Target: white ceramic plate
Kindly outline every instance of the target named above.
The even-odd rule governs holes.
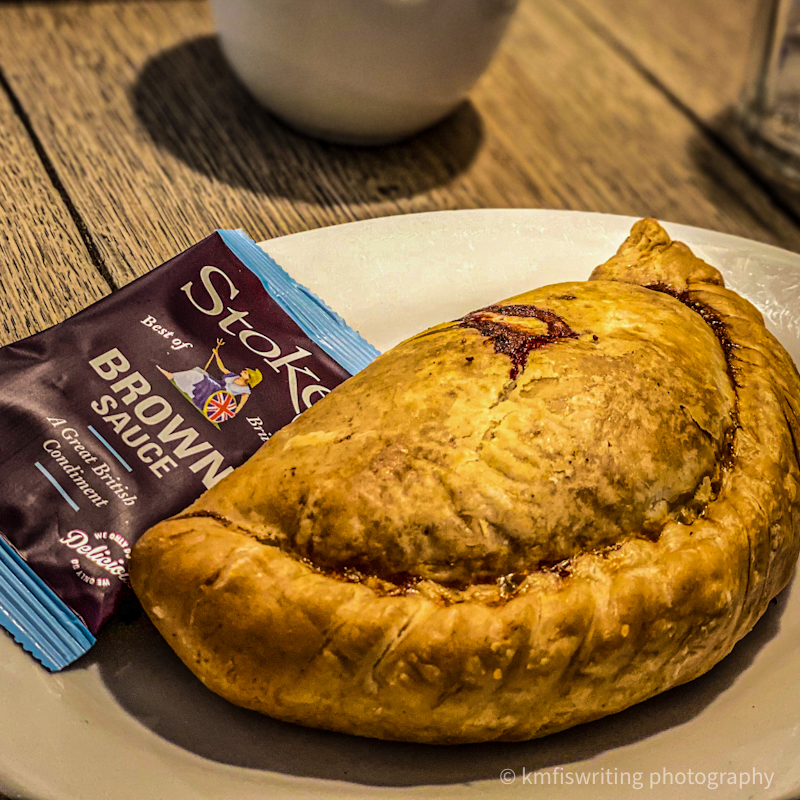
[[[470,800],[477,798],[787,798],[800,796],[800,595],[795,586],[784,593],[731,655],[707,675],[615,716],[531,743],[435,747],[378,742],[284,724],[234,707],[206,690],[181,664],[146,620],[108,626],[91,652],[67,671],[52,676],[33,662],[9,637],[0,635],[0,791],[12,797],[121,800],[221,798],[286,800],[338,798],[426,798]],[[522,210],[445,212],[388,218],[319,230],[274,240],[263,245],[289,272],[320,295],[382,350],[427,326],[538,285],[587,277],[592,267],[614,253],[634,219],[582,213]],[[765,245],[678,225],[666,225],[670,233],[724,272],[728,284],[756,303],[796,361],[800,363],[800,256]],[[722,785],[709,788],[709,775],[726,773]]]

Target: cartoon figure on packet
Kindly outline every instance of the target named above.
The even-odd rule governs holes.
[[[242,410],[253,388],[261,382],[263,376],[260,370],[245,368],[238,374],[230,371],[226,368],[219,355],[219,349],[225,342],[219,338],[205,367],[196,367],[188,370],[172,373],[157,365],[158,370],[211,422],[216,425],[233,418]],[[220,380],[211,376],[207,371],[214,360],[222,373]]]

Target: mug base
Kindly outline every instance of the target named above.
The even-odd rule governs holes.
[[[307,122],[294,120],[266,107],[272,114],[284,124],[299,134],[335,145],[358,147],[378,147],[399,144],[432,127],[447,117],[455,110],[455,106],[435,117],[417,125],[399,130],[389,130],[357,131],[333,129]]]

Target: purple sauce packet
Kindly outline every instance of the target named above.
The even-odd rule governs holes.
[[[218,231],[179,256],[54,327],[0,349],[0,624],[49,670],[62,669],[91,647],[96,633],[113,612],[127,586],[127,565],[132,545],[149,526],[176,513],[242,463],[275,432],[376,356],[378,352],[310,292],[295,282],[241,231]]]

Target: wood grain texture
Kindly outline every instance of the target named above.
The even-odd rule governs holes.
[[[738,105],[751,64],[753,42],[752,38],[758,13],[766,13],[762,0],[700,0],[677,0],[667,3],[656,0],[566,0],[569,6],[583,22],[647,78],[716,142],[719,148],[732,154],[784,212],[800,224],[800,185],[785,178],[756,152],[741,128],[738,118]]]
[[[634,60],[683,105],[704,120],[711,121],[738,101],[750,52],[750,37],[760,0],[669,0],[567,0],[567,4],[590,26],[610,42],[615,42]]]
[[[0,345],[18,340],[58,322],[108,293],[109,287],[94,267],[74,221],[47,173],[7,94],[0,87],[0,240]]]
[[[581,27],[580,18],[561,3],[522,3],[517,23],[507,44],[505,65],[487,74],[481,95],[488,123],[516,161],[529,167],[528,174],[551,191],[542,203],[636,215],[650,214],[663,220],[679,221],[773,242],[797,249],[796,224],[776,209],[771,198],[717,144],[617,50],[593,29]]]
[[[383,148],[346,148],[319,143],[296,134],[259,108],[233,77],[219,53],[205,3],[143,2],[0,5],[0,62],[108,268],[120,285],[153,267],[217,227],[241,227],[262,238],[358,219],[408,212],[471,207],[548,207],[643,215],[712,228],[800,250],[800,232],[763,190],[636,67],[578,14],[556,0],[523,0],[501,52],[466,104],[447,121],[405,143]]]

